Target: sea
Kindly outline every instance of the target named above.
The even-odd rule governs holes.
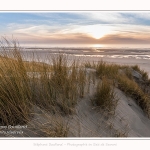
[[[103,58],[101,57],[118,58],[124,58],[143,59],[150,59],[150,44],[109,44],[68,44],[50,45],[47,44],[43,45],[26,45],[22,47],[22,50],[30,53],[35,52],[40,55],[45,55],[62,53],[72,55],[78,57],[98,57]]]
[[[104,58],[102,57],[109,58],[124,58],[141,59],[145,59],[149,60],[150,58],[150,44],[29,44],[24,45],[22,43],[21,45],[19,45],[21,51],[24,56],[25,60],[28,61],[33,60],[33,57],[37,59],[39,60],[37,61],[43,61],[47,60],[44,58],[47,57],[50,55],[55,55],[61,53],[66,54],[70,56],[77,57],[88,57],[93,58],[91,57],[98,58]],[[0,52],[2,49],[1,47]]]

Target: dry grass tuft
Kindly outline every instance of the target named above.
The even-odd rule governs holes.
[[[138,65],[134,65],[136,66],[132,66],[133,69],[141,74],[142,76],[143,81],[149,81],[148,73],[143,70],[140,69]]]
[[[22,124],[26,123],[29,118],[30,114],[31,93],[31,89],[28,78],[26,74],[26,71],[23,60],[20,54],[17,50],[17,46],[15,42],[14,44],[13,51],[9,50],[6,50],[5,46],[1,55],[0,60],[0,123],[4,125],[10,125],[8,124],[14,125],[19,123]],[[10,46],[11,43],[7,43],[7,47],[11,47]],[[11,59],[9,58],[10,56],[11,54]]]
[[[144,92],[135,81],[130,79],[125,75],[121,76],[118,76],[118,87],[123,91],[129,96],[130,96],[134,99],[135,99],[138,105],[146,112],[149,117],[150,115],[150,96],[146,93],[144,93]]]
[[[118,73],[119,66],[114,64],[107,64],[106,62],[102,61],[98,62],[95,66],[96,72],[98,77],[102,78],[103,76],[107,76],[106,77],[111,79],[115,78],[115,77]]]
[[[74,60],[71,64],[68,61],[67,56],[60,54],[54,57],[50,57],[50,56],[46,58],[50,64],[36,62],[34,59],[30,62],[24,62],[23,56],[20,51],[21,49],[15,41],[9,42],[5,39],[5,43],[1,42],[2,48],[0,59],[0,123],[4,125],[8,125],[25,124],[31,119],[31,115],[30,111],[33,104],[39,106],[45,110],[54,113],[59,110],[61,112],[65,114],[71,114],[76,104],[79,97],[83,97],[85,89],[86,79],[85,69],[80,67],[77,61]]]
[[[116,95],[114,91],[113,86],[112,86],[107,78],[103,77],[101,82],[98,83],[95,95],[92,101],[97,106],[103,109],[108,111],[112,111],[115,110],[116,106],[117,98],[116,100]]]

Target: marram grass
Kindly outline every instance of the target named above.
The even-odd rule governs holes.
[[[0,63],[0,123],[4,125],[9,125],[24,124],[28,122],[32,117],[30,111],[33,105],[36,105],[50,112],[56,113],[58,111],[63,114],[71,114],[73,111],[73,109],[77,103],[78,98],[83,97],[85,90],[84,91],[86,81],[86,77],[85,70],[79,66],[78,62],[74,60],[72,63],[68,63],[68,59],[66,55],[60,54],[54,57],[49,56],[45,59],[51,63],[49,64],[36,62],[34,59],[30,62],[23,62],[23,56],[20,51],[20,48],[15,45],[17,44],[11,45],[9,42],[8,45],[3,46],[3,51],[1,52]],[[7,48],[11,46],[11,50]]]
[[[96,91],[93,99],[92,100],[93,103],[97,105],[95,106],[97,106],[105,110],[110,111],[114,111],[116,107],[117,101],[118,101],[116,95],[115,90],[114,92],[114,87],[112,85],[106,77],[103,77],[102,79],[97,85]]]

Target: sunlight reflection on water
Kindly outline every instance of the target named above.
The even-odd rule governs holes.
[[[101,57],[114,58],[129,58],[142,59],[150,59],[150,55],[84,55],[80,54],[82,55],[77,54],[76,56],[76,54],[73,56],[86,57],[84,56],[91,57]]]

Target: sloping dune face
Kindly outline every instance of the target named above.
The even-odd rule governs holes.
[[[32,120],[28,124],[28,129],[23,129],[24,134],[20,136],[35,137],[54,136],[52,134],[48,134],[48,130],[52,130],[50,128],[59,122],[60,123],[60,119],[63,123],[62,126],[59,123],[59,129],[61,127],[61,133],[64,129],[66,133],[62,135],[68,137],[101,137],[99,138],[108,137],[150,137],[150,120],[143,111],[134,100],[128,96],[123,92],[120,89],[116,88],[114,90],[116,94],[116,98],[118,99],[117,105],[115,111],[110,111],[108,112],[100,109],[96,106],[92,106],[91,100],[93,96],[96,89],[97,81],[96,79],[95,84],[91,81],[89,89],[85,94],[84,98],[79,99],[73,114],[65,116],[58,113],[54,114],[47,112],[36,106],[34,106],[34,116]],[[88,72],[92,72],[93,70],[89,68]],[[43,132],[42,130],[46,128],[48,129]],[[21,135],[16,135],[19,136]]]
[[[96,86],[92,83],[90,87],[90,91],[89,95],[88,92],[85,97],[81,99],[80,99],[75,108],[74,113],[75,114],[64,116],[60,116],[60,114],[57,114],[53,115],[44,111],[36,106],[34,108],[34,113],[35,115],[33,119],[28,123],[28,127],[32,125],[32,133],[30,130],[24,129],[24,133],[26,133],[27,134],[21,136],[28,136],[32,137],[41,136],[47,136],[41,129],[37,129],[44,126],[49,128],[50,127],[57,122],[61,120],[63,123],[65,130],[67,130],[66,136],[69,137],[101,137],[99,138],[108,137],[150,137],[150,121],[149,119],[143,111],[137,104],[133,99],[125,95],[122,91],[117,88],[115,88],[116,97],[119,99],[116,107],[115,111],[109,112],[104,111],[92,105],[91,100],[92,97]],[[41,126],[36,126],[39,124]]]
[[[149,137],[150,135],[150,122],[149,118],[147,118],[140,107],[136,104],[134,100],[126,96],[123,92],[116,88],[115,90],[117,95],[119,98],[118,104],[116,108],[115,114],[111,115],[104,112],[97,111],[94,107],[92,107],[90,102],[90,98],[86,98],[79,102],[76,108],[76,110],[77,114],[73,116],[73,118],[69,120],[70,124],[70,132],[69,136],[84,137]]]

